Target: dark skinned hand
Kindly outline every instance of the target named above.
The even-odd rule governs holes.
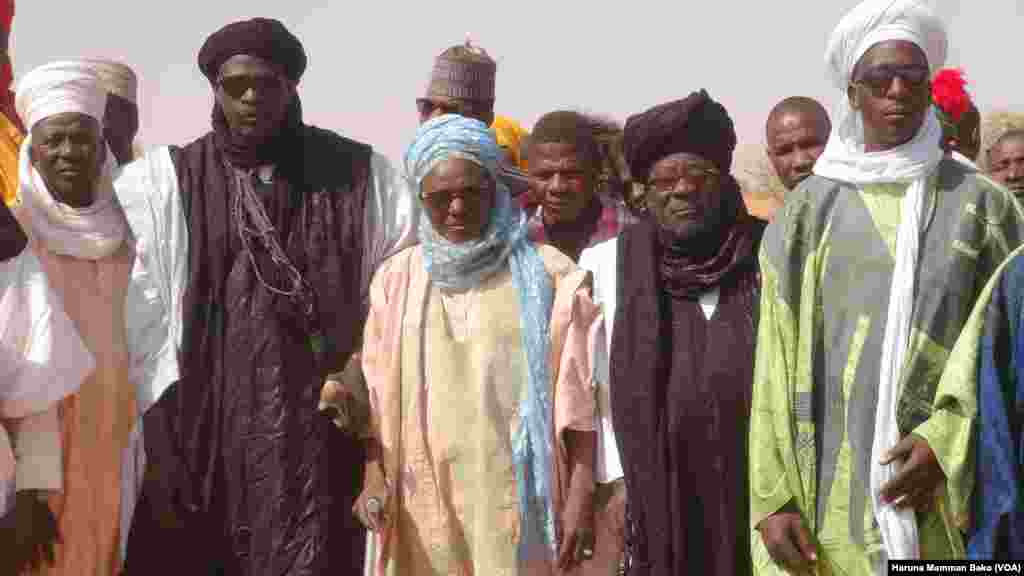
[[[359,437],[364,434],[369,424],[370,416],[369,392],[362,372],[361,357],[358,353],[351,356],[343,371],[328,376],[322,389],[318,408],[320,412],[331,418],[337,427],[348,434]]]
[[[596,488],[594,480],[594,466],[596,459],[597,436],[595,432],[569,430],[565,438],[571,472],[569,489],[561,516],[556,525],[556,533],[558,544],[557,567],[559,571],[568,572],[581,563],[592,558],[596,537],[594,526],[595,522],[594,497]]]
[[[12,557],[14,570],[13,575],[27,570],[38,571],[45,564],[53,565],[55,559],[54,544],[60,541],[56,520],[46,502],[40,499],[39,492],[32,490],[17,492],[14,510],[13,543]]]
[[[567,571],[571,570],[587,559],[583,551],[588,550],[593,551],[595,543],[594,481],[592,475],[582,471],[573,475],[562,521],[562,528],[559,540],[558,561],[558,570]]]
[[[775,563],[791,574],[802,574],[809,573],[817,559],[815,550],[810,533],[804,525],[802,517],[793,504],[789,503],[777,512],[762,521],[758,527],[763,541],[771,557]]]
[[[930,507],[936,490],[946,479],[936,456],[924,438],[915,434],[910,434],[902,440],[883,457],[882,464],[889,464],[895,462],[902,462],[898,473],[881,488],[882,502],[893,503],[899,508],[911,508],[918,511],[927,511]]]
[[[387,528],[391,520],[390,507],[390,492],[384,470],[380,462],[381,450],[379,444],[375,441],[367,441],[367,459],[362,492],[353,505],[352,512],[370,532],[380,533]],[[367,505],[370,500],[375,498],[380,504],[379,510],[371,510]]]

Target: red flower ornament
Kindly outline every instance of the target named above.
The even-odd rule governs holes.
[[[935,74],[932,84],[932,99],[934,103],[947,120],[958,123],[963,115],[970,109],[971,99],[965,88],[967,82],[961,69],[942,69]]]

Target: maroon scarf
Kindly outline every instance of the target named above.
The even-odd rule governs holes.
[[[270,142],[255,144],[248,143],[236,137],[232,134],[220,105],[215,103],[212,114],[212,122],[215,140],[218,148],[231,165],[244,170],[266,165],[274,164],[278,170],[293,175],[293,171],[302,161],[296,156],[301,152],[302,120],[302,111],[300,97],[296,94],[289,105],[280,130]]]
[[[695,300],[703,293],[723,283],[734,274],[755,264],[758,241],[763,230],[746,211],[738,185],[732,177],[723,178],[722,200],[723,204],[722,216],[724,225],[699,239],[680,240],[667,230],[659,229],[657,233],[660,257],[659,268],[663,288],[671,297]]]

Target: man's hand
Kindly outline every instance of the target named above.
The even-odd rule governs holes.
[[[910,508],[920,511],[927,511],[931,505],[936,490],[946,479],[936,456],[924,438],[911,433],[884,455],[881,464],[887,465],[897,461],[903,461],[899,472],[881,488],[881,500],[886,503],[893,503],[900,508]]]
[[[592,557],[595,544],[595,521],[594,500],[595,486],[592,474],[574,473],[571,482],[562,521],[562,528],[559,540],[558,561],[558,569],[568,571]]]
[[[759,524],[758,529],[765,545],[773,561],[791,574],[802,574],[810,571],[817,558],[810,534],[803,523],[802,517],[792,504],[788,504],[779,511],[765,519]]]
[[[49,507],[38,491],[28,490],[17,493],[14,511],[14,538],[12,559],[14,566],[14,575],[28,570],[37,571],[43,567],[44,562],[52,566],[55,559],[54,544],[60,541],[56,521]]]
[[[322,389],[318,410],[332,419],[336,426],[347,433],[358,437],[365,433],[370,421],[370,406],[368,389],[362,372],[360,355],[356,353],[350,358],[342,372],[329,375]]]
[[[390,501],[387,483],[379,461],[371,460],[367,462],[363,491],[353,506],[353,513],[369,531],[379,533],[386,529],[390,520],[389,507]]]

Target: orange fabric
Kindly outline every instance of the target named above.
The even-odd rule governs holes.
[[[129,366],[124,303],[135,257],[134,246],[128,241],[113,255],[97,262],[53,254],[33,238],[30,245],[42,264],[51,287],[61,299],[68,315],[96,360],[96,369],[83,383],[78,393],[67,398],[60,404],[64,469],[63,492],[51,498],[50,503],[57,517],[62,541],[56,548],[56,564],[37,573],[41,576],[115,576],[120,570],[121,469],[136,415],[135,389],[128,381]],[[16,208],[15,213],[27,233],[32,235],[23,214]]]
[[[523,139],[528,133],[522,126],[515,121],[505,116],[496,115],[491,126],[492,131],[495,133],[497,142],[505,153],[510,164],[524,171],[528,169],[528,162],[520,156],[520,146]]]
[[[17,203],[18,187],[18,167],[20,148],[25,137],[17,125],[4,114],[0,114],[0,195],[7,206],[13,207]]]

